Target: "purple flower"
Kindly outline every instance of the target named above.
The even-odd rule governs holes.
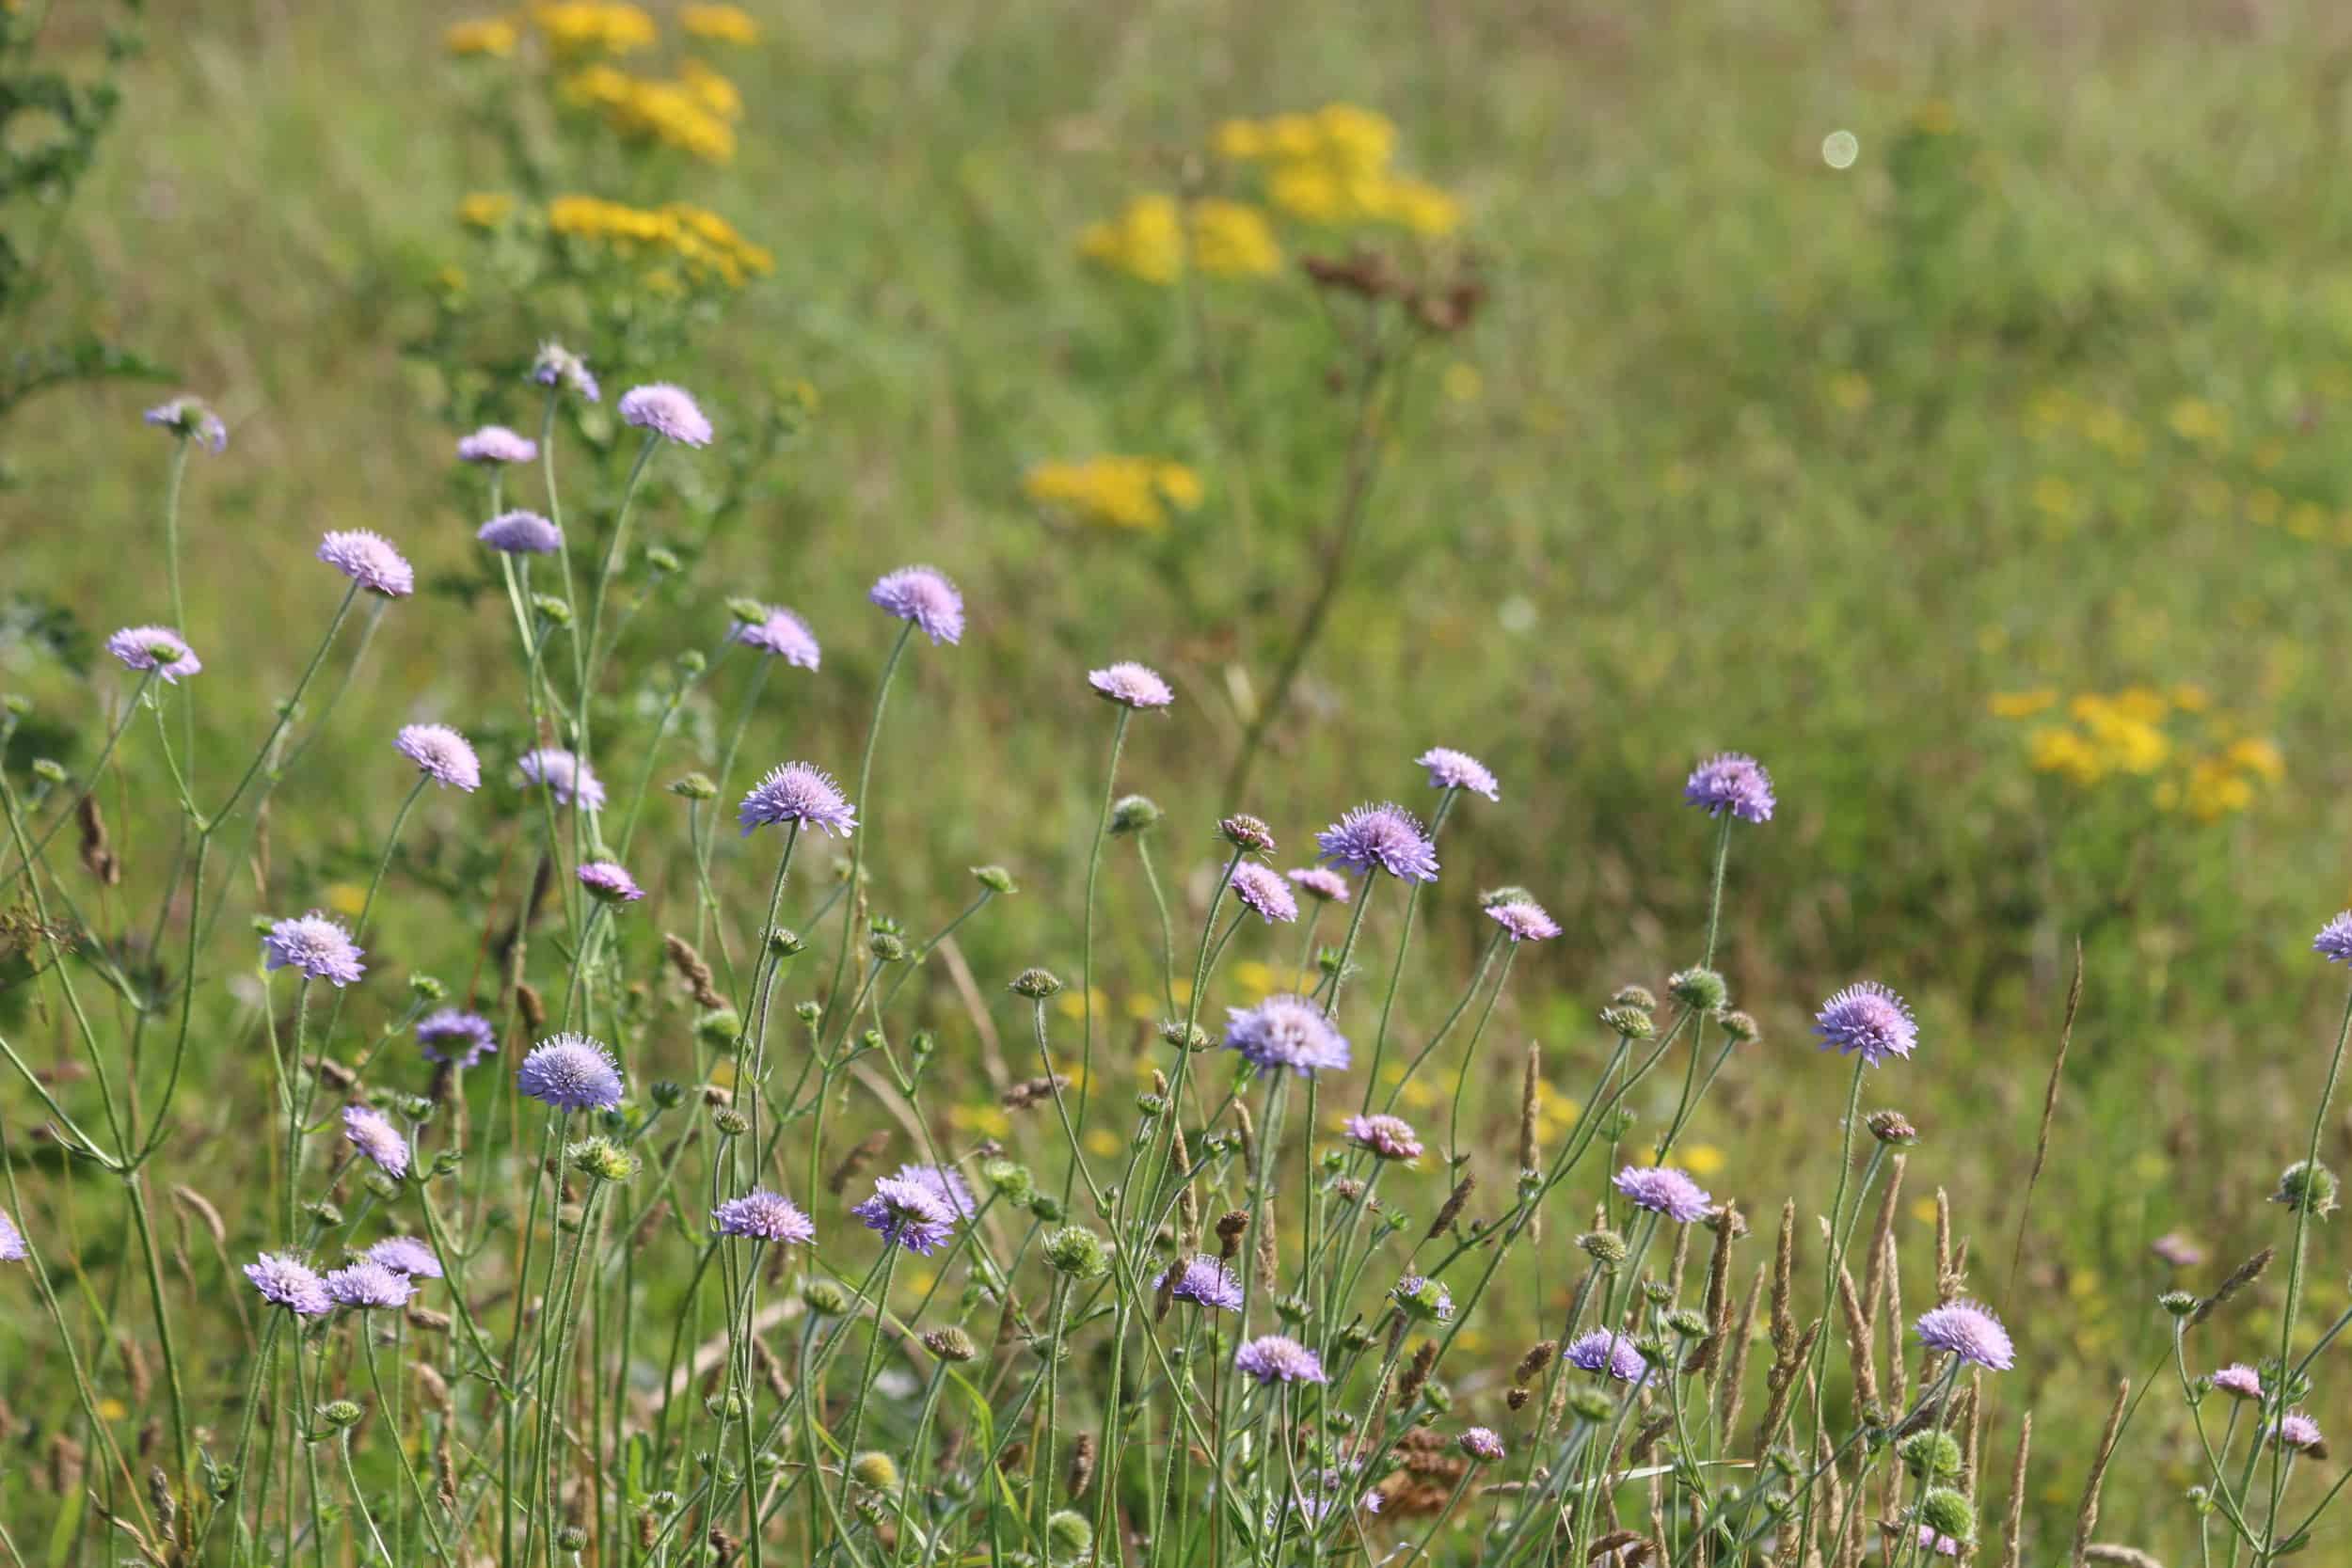
[[[917,626],[935,643],[958,644],[964,629],[964,610],[961,593],[947,578],[930,566],[914,565],[892,572],[880,578],[869,591],[869,600],[889,613]]]
[[[364,1259],[327,1273],[323,1283],[326,1293],[336,1305],[357,1309],[399,1308],[408,1304],[416,1289],[410,1279],[377,1261]]]
[[[368,1248],[364,1255],[367,1259],[403,1276],[432,1278],[443,1277],[443,1270],[437,1255],[427,1243],[416,1238],[403,1235],[385,1238]]]
[[[144,421],[192,440],[215,456],[225,451],[228,436],[225,424],[210,408],[198,399],[183,396],[146,410],[142,417]]]
[[[2265,1435],[2275,1442],[2291,1449],[2303,1451],[2319,1450],[2324,1445],[2323,1435],[2316,1422],[2304,1412],[2295,1411],[2287,1413],[2265,1429]]]
[[[1350,1116],[1344,1123],[1343,1134],[1347,1140],[1385,1160],[1410,1161],[1420,1157],[1424,1150],[1414,1129],[1405,1119],[1390,1115]]]
[[[1678,1223],[1689,1224],[1706,1217],[1711,1198],[1687,1173],[1674,1167],[1627,1165],[1613,1178],[1613,1185],[1638,1208],[1661,1214]]]
[[[537,443],[504,426],[485,425],[458,440],[455,454],[463,462],[489,465],[521,464],[533,461],[538,455]]]
[[[474,1012],[446,1007],[427,1016],[418,1023],[416,1032],[423,1056],[463,1069],[475,1066],[483,1055],[496,1053],[498,1048],[495,1028],[488,1020]]]
[[[1728,811],[1740,819],[1758,824],[1771,820],[1776,802],[1770,775],[1756,759],[1740,752],[1721,753],[1702,762],[1690,775],[1685,791],[1686,803],[1699,806],[1714,816]]]
[[[1816,1033],[1822,1037],[1824,1050],[1834,1046],[1846,1055],[1860,1053],[1867,1064],[1875,1067],[1893,1057],[1909,1058],[1917,1041],[1917,1028],[1910,1008],[1899,994],[1874,981],[1852,984],[1830,997],[1817,1015]]]
[[[957,1219],[968,1221],[977,1214],[977,1205],[969,1186],[958,1171],[947,1165],[903,1164],[893,1174],[898,1180],[914,1183],[930,1192]]]
[[[414,724],[402,727],[394,741],[394,749],[414,763],[422,773],[443,786],[454,786],[465,792],[476,791],[482,780],[478,755],[463,735],[452,727],[439,724]]]
[[[2344,911],[2330,919],[2316,935],[2312,944],[2313,950],[2330,961],[2352,963],[2352,911]]]
[[[414,591],[414,570],[389,542],[369,530],[329,531],[323,537],[316,558],[335,568],[364,589],[387,598],[405,597]]]
[[[810,1217],[789,1199],[762,1187],[741,1196],[723,1201],[712,1212],[712,1222],[721,1234],[758,1241],[795,1243],[810,1242],[816,1231]]]
[[[1426,1322],[1447,1322],[1452,1318],[1454,1305],[1449,1290],[1442,1283],[1409,1271],[1401,1277],[1391,1292],[1391,1299],[1410,1317]]]
[[[1256,1066],[1261,1074],[1287,1069],[1308,1077],[1319,1071],[1346,1069],[1350,1063],[1350,1046],[1315,1005],[1299,995],[1272,995],[1252,1008],[1229,1008],[1229,1022],[1224,1044]]]
[[[1629,1338],[1604,1330],[1594,1330],[1581,1335],[1569,1344],[1565,1354],[1567,1363],[1583,1370],[1603,1374],[1618,1382],[1638,1383],[1647,1375],[1649,1364]]]
[[[566,1111],[612,1109],[620,1103],[624,1087],[616,1063],[602,1044],[585,1036],[562,1033],[537,1044],[528,1053],[516,1074],[520,1092],[551,1107]]]
[[[633,388],[623,394],[617,406],[624,422],[676,443],[697,448],[706,447],[713,436],[712,426],[690,394],[672,384],[655,383]]]
[[[1272,1335],[1249,1339],[1239,1348],[1234,1358],[1235,1370],[1263,1385],[1278,1383],[1326,1383],[1329,1380],[1314,1352],[1287,1336]]]
[[[1477,759],[1462,752],[1445,748],[1432,748],[1415,760],[1427,769],[1430,787],[1448,790],[1467,790],[1483,795],[1490,800],[1499,800],[1499,784],[1492,772]]]
[[[345,1106],[342,1113],[345,1136],[358,1151],[380,1168],[396,1179],[405,1175],[410,1163],[410,1150],[405,1139],[388,1118],[371,1107],[354,1104]]]
[[[264,1300],[302,1316],[324,1316],[331,1311],[333,1304],[320,1276],[294,1256],[261,1253],[255,1262],[246,1265],[243,1271]]]
[[[483,524],[477,531],[477,540],[505,554],[554,554],[563,547],[564,536],[560,527],[542,515],[526,510],[516,510],[502,514]]]
[[[1254,861],[1237,864],[1232,875],[1231,887],[1237,900],[1270,923],[1294,923],[1298,917],[1298,907],[1289,885],[1281,876]]]
[[[760,621],[737,623],[729,634],[732,641],[782,659],[794,667],[813,670],[819,667],[820,646],[803,621],[790,610],[770,607]]]
[[[541,345],[531,371],[531,379],[544,387],[568,388],[591,404],[600,400],[600,387],[583,358],[551,341]]]
[[[12,1218],[4,1211],[0,1211],[0,1261],[18,1261],[28,1258],[29,1249],[24,1238]]]
[[[1098,694],[1114,703],[1137,710],[1168,708],[1174,701],[1174,694],[1163,677],[1140,663],[1123,661],[1089,673],[1089,683]]]
[[[1959,1557],[1964,1544],[1953,1537],[1940,1533],[1929,1525],[1922,1524],[1916,1527],[1916,1541],[1921,1547],[1946,1557]]]
[[[547,784],[558,804],[570,805],[575,801],[590,812],[601,811],[606,803],[606,790],[590,768],[571,752],[559,748],[543,748],[525,753],[518,761],[518,769],[528,783]]]
[[[1244,1304],[1244,1293],[1239,1280],[1221,1259],[1197,1253],[1188,1258],[1169,1293],[1173,1298],[1215,1309],[1240,1312]],[[1167,1282],[1167,1270],[1152,1282],[1155,1291]]]
[[[851,1208],[850,1212],[889,1242],[927,1256],[951,1238],[955,1213],[924,1183],[887,1176],[876,1180],[874,1195]]]
[[[2263,1388],[2257,1370],[2243,1363],[2233,1363],[2211,1374],[2211,1385],[2217,1389],[2241,1399],[2259,1401],[2263,1396]]]
[[[180,677],[201,672],[201,662],[175,629],[155,626],[142,626],[119,629],[105,640],[106,650],[133,671],[153,670],[167,683],[176,684]]]
[[[1562,928],[1540,906],[1529,901],[1515,901],[1486,907],[1483,912],[1500,925],[1514,943],[1546,940],[1559,936]]]
[[[1505,1448],[1498,1433],[1481,1425],[1464,1430],[1458,1440],[1461,1449],[1474,1459],[1484,1463],[1499,1463],[1506,1457]]]
[[[849,836],[856,825],[854,808],[829,775],[812,765],[798,761],[786,763],[771,770],[745,796],[738,812],[743,836],[748,836],[760,826],[801,823],[831,835]]]
[[[578,879],[592,895],[606,903],[619,904],[641,900],[646,895],[628,870],[617,863],[609,861],[596,861],[581,863],[577,870]]]
[[[317,910],[300,917],[277,921],[262,941],[266,972],[294,966],[309,978],[326,980],[340,988],[358,981],[365,971],[360,959],[365,950],[357,946],[347,929]]]
[[[2192,1267],[2204,1261],[2204,1251],[2186,1237],[2176,1231],[2165,1233],[2151,1243],[2151,1249],[2159,1259],[2174,1267]]]
[[[1322,859],[1363,876],[1377,868],[1398,879],[1427,882],[1437,880],[1438,865],[1434,847],[1417,819],[1404,808],[1391,803],[1362,805],[1347,813],[1340,822],[1318,834]]]
[[[1300,891],[1320,901],[1345,903],[1351,899],[1351,886],[1344,877],[1326,867],[1314,866],[1291,869],[1286,876]]]
[[[2010,1370],[2015,1362],[2011,1337],[1986,1307],[1962,1298],[1929,1310],[1918,1319],[1915,1327],[1922,1342],[1931,1351],[1954,1354],[1965,1361],[1994,1370]]]

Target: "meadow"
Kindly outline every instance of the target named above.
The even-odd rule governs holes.
[[[17,1561],[704,1561],[725,1549],[782,1560],[1569,1561],[1622,1526],[1666,1562],[1914,1558],[1931,1492],[1963,1497],[1978,1561],[2326,1560],[2344,1540],[2326,1453],[2256,1445],[2257,1413],[2194,1383],[2225,1364],[2312,1354],[2297,1406],[2335,1433],[2352,1410],[2328,1364],[2352,1295],[2318,1189],[2280,1171],[2345,1152],[2332,1087],[2344,988],[2312,936],[2348,900],[2334,582],[2352,549],[2352,282],[2339,161],[2352,18],[2321,4],[1657,8],[1226,6],[119,7],[27,3],[0,59],[122,92],[71,194],[11,162],[0,286],[0,669],[10,835],[0,854],[1,1196],[36,1255],[0,1268],[0,1550]],[[1435,882],[1358,854],[1349,901],[1235,926],[1242,867],[1307,867],[1358,804],[1392,800],[1436,838]],[[246,1266],[300,1246],[322,1275],[393,1233],[435,1250],[409,1313],[272,1307]],[[535,1039],[576,1028],[620,1053],[624,1099],[542,1117],[513,1073]],[[1181,1047],[1296,991],[1353,1047],[1344,1071]],[[849,1210],[898,1165],[953,1166],[971,1195],[936,1256]],[[356,985],[265,969],[262,930],[316,909],[366,949]],[[1915,1051],[1822,1052],[1817,1013],[1860,980],[1900,993]],[[1982,1302],[2015,1339],[2010,1369],[1926,1357],[1909,1321],[1946,1299]],[[739,838],[742,796],[787,760],[824,768],[856,819],[825,833],[821,795]],[[1693,768],[1733,751],[1771,769],[1770,819],[1692,809]],[[1327,1387],[1236,1387],[1236,1341],[1282,1333],[1329,1364]],[[763,1183],[806,1211],[816,1241],[713,1236],[710,1211]],[[1621,1328],[1663,1377],[1628,1384],[1563,1365],[1564,1324]],[[478,1010],[499,1040],[486,1067],[437,1072],[415,1029],[442,1006]],[[428,722],[465,733],[481,788],[426,787],[392,737]],[[917,562],[961,589],[955,637],[868,595]],[[338,578],[322,535],[384,536],[414,577],[389,595]],[[1242,1316],[1167,1303],[1154,1278],[1224,1248]],[[585,812],[516,769],[543,746],[592,757],[610,804]],[[564,566],[476,539],[514,508],[561,519]],[[204,667],[166,682],[105,639],[169,626]],[[1389,1163],[1342,1119],[1381,1101],[1418,1129],[1419,1160]],[[1646,1167],[1680,1169],[1740,1222],[1646,1203]],[[346,1102],[389,1118],[401,1171],[343,1132]],[[1088,674],[1132,659],[1168,686],[1104,703]],[[633,404],[651,384],[686,388],[714,434]],[[605,859],[648,895],[600,904],[576,869]],[[459,437],[495,423],[533,452],[460,462]],[[56,344],[111,375],[29,386]],[[1775,1441],[1752,1441],[1788,1365],[1797,1378]],[[744,1528],[747,1473],[775,1504],[771,1540]],[[7,121],[12,159],[51,133],[36,106]],[[1330,1513],[1326,1468],[1386,1501]],[[1441,788],[1433,746],[1492,769]],[[1831,1252],[1862,1286],[1851,1333]]]

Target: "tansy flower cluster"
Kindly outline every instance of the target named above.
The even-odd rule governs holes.
[[[1233,119],[1220,125],[1214,143],[1218,155],[1231,161],[1263,166],[1266,198],[1275,207],[1307,221],[1325,224],[1388,223],[1431,237],[1451,233],[1461,225],[1459,201],[1428,182],[1393,173],[1391,166],[1398,135],[1393,122],[1375,112],[1348,103],[1334,103],[1310,114],[1284,114],[1262,120]]]
[[[773,270],[771,252],[744,239],[726,220],[706,209],[676,201],[648,210],[588,196],[564,196],[550,201],[545,217],[550,233],[608,247],[624,259],[644,261],[677,261],[696,281],[714,277],[732,287]]]
[[[2231,718],[2212,712],[2209,695],[2200,687],[2183,684],[2166,691],[2144,686],[2077,695],[2064,704],[2064,721],[2058,721],[2059,693],[2046,688],[1996,694],[1988,705],[1995,718],[2040,721],[2028,733],[2028,762],[2034,771],[2058,777],[2079,790],[2090,790],[2118,778],[2153,779],[2153,801],[2159,810],[2184,813],[2205,823],[2249,809],[2264,787],[2277,784],[2284,775],[2283,758],[2270,740],[2240,733]]]
[[[1088,524],[1115,531],[1159,531],[1169,522],[1169,508],[1187,513],[1198,508],[1204,493],[1199,474],[1182,463],[1152,457],[1104,455],[1082,461],[1047,461],[1033,466],[1023,478],[1022,490],[1031,501]]]
[[[559,57],[596,54],[618,55],[654,46],[659,37],[653,18],[638,6],[603,0],[545,0],[529,8],[529,17]]]
[[[1168,194],[1149,193],[1134,198],[1117,217],[1088,226],[1079,238],[1081,255],[1150,283],[1170,285],[1183,275],[1188,259],[1206,277],[1232,278],[1272,276],[1281,268],[1281,253],[1264,212],[1256,206],[1224,199],[1202,199],[1184,209]]]
[[[682,29],[690,36],[708,41],[747,45],[757,42],[759,36],[758,24],[751,14],[739,7],[724,4],[690,4],[681,8],[678,20]]]
[[[636,77],[609,64],[596,63],[565,79],[559,89],[561,98],[572,106],[591,109],[616,134],[628,140],[658,143],[716,165],[731,162],[737,150],[735,124],[742,116],[743,101],[733,82],[699,62],[684,61],[675,79]]]

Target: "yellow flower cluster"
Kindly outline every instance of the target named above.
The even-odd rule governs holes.
[[[1079,249],[1084,256],[1156,285],[1172,284],[1183,273],[1187,253],[1204,275],[1221,277],[1268,277],[1280,269],[1281,254],[1264,212],[1250,204],[1209,198],[1192,203],[1188,214],[1170,197],[1155,192],[1134,198],[1117,218],[1089,225],[1080,235]],[[1184,243],[1188,219],[1191,244]]]
[[[468,227],[482,230],[491,230],[500,227],[515,213],[516,201],[512,194],[501,192],[473,192],[462,198],[458,207],[458,219]]]
[[[1386,222],[1434,237],[1458,229],[1462,215],[1458,200],[1438,186],[1391,171],[1397,135],[1393,123],[1381,115],[1355,105],[1335,103],[1311,114],[1283,114],[1263,120],[1235,119],[1225,122],[1216,134],[1216,150],[1229,160],[1264,165],[1266,197],[1275,206],[1309,221],[1320,223]]]
[[[481,55],[504,57],[513,54],[519,40],[519,30],[516,24],[504,17],[459,21],[448,27],[443,36],[444,46],[450,54],[457,55]]]
[[[566,196],[550,202],[547,215],[549,231],[567,238],[606,245],[624,257],[655,261],[676,261],[695,280],[715,277],[733,287],[773,269],[772,253],[748,241],[717,214],[685,203],[667,203],[659,208],[643,209],[587,196]]]
[[[748,45],[758,41],[759,27],[751,14],[737,6],[723,4],[688,4],[679,12],[679,25],[690,36],[710,41]]]
[[[618,134],[628,138],[655,141],[712,163],[731,162],[738,146],[733,122],[742,115],[742,98],[735,84],[707,67],[688,61],[675,80],[638,78],[607,64],[594,64],[565,79],[562,88],[564,99],[577,105],[592,108]]]
[[[529,16],[558,55],[619,55],[652,46],[658,41],[658,30],[652,16],[636,5],[601,0],[543,0],[530,8]]]
[[[2088,790],[2116,777],[2156,778],[2153,800],[2160,811],[2184,811],[2201,822],[2249,810],[2264,786],[2278,784],[2284,773],[2283,757],[2268,739],[2234,734],[2227,720],[2207,718],[2190,737],[2175,735],[2177,717],[2206,715],[2211,699],[2201,687],[2185,684],[2164,690],[2139,685],[2110,693],[2084,692],[2063,705],[2067,722],[2042,722],[2028,733],[2030,768]],[[1994,695],[1989,706],[1995,718],[2030,720],[2058,710],[2061,700],[2056,689],[2041,688]]]
[[[1108,529],[1156,531],[1168,524],[1168,507],[1188,512],[1197,508],[1202,498],[1202,483],[1193,469],[1174,461],[1136,456],[1101,456],[1081,462],[1051,461],[1037,464],[1023,477],[1023,492],[1036,503],[1061,510],[1086,522]]]

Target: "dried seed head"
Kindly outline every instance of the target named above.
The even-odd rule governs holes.
[[[1558,1340],[1546,1338],[1532,1345],[1515,1368],[1512,1380],[1515,1385],[1523,1386],[1529,1384],[1545,1370],[1558,1351]]]
[[[931,1354],[942,1360],[953,1363],[968,1362],[976,1356],[977,1349],[968,1333],[960,1327],[948,1325],[924,1333],[922,1341]]]
[[[665,933],[663,939],[665,951],[673,967],[685,982],[691,995],[699,1006],[713,1010],[724,1010],[727,1006],[727,1001],[716,989],[712,971],[691,944],[675,934]]]
[[[1756,1020],[1745,1011],[1728,1010],[1720,1015],[1718,1022],[1727,1036],[1740,1044],[1753,1044],[1760,1038],[1760,1029]]]
[[[1477,1184],[1475,1174],[1466,1174],[1454,1189],[1440,1209],[1424,1237],[1424,1241],[1434,1241],[1445,1233],[1454,1223]]]
[[[548,1015],[545,1001],[538,991],[527,982],[518,981],[516,986],[516,1001],[528,1031],[534,1036],[544,1033],[548,1021]]]
[[[1096,1438],[1092,1433],[1083,1433],[1074,1441],[1067,1479],[1067,1495],[1073,1500],[1084,1496],[1092,1481],[1096,1465]]]
[[[1240,1236],[1249,1227],[1250,1216],[1246,1211],[1232,1210],[1221,1214],[1215,1225],[1215,1232],[1220,1243],[1220,1259],[1231,1259],[1238,1252]]]
[[[2213,1312],[2256,1280],[2265,1272],[2275,1254],[2275,1248],[2265,1247],[2227,1276],[2214,1293],[2189,1319],[2189,1326],[2193,1327],[2202,1323]]]

